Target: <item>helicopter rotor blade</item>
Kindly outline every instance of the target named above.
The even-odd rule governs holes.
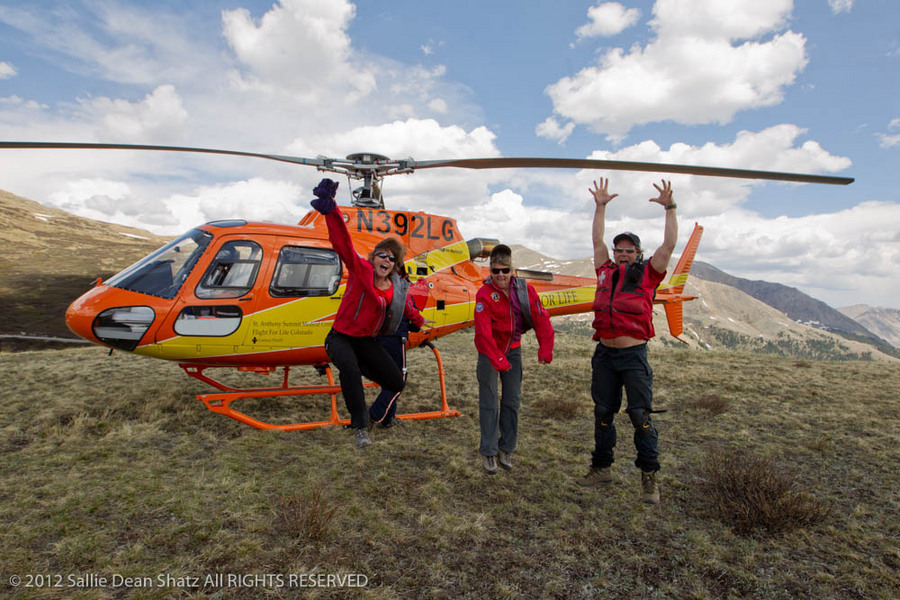
[[[392,174],[409,173],[419,169],[450,167],[474,169],[525,168],[556,168],[633,171],[663,173],[677,173],[694,175],[837,185],[849,185],[855,178],[690,165],[591,159],[544,158],[489,158],[418,161],[408,159],[396,161],[377,154],[355,154],[343,159],[321,157],[311,158],[228,150],[190,147],[96,143],[35,142],[0,142],[0,149],[110,149],[166,151],[200,153],[253,157],[295,164],[314,166],[320,170],[336,172],[359,178],[369,175],[379,178]]]
[[[423,161],[414,162],[412,166],[416,169],[424,169],[440,167],[452,167],[474,169],[519,168],[560,168],[633,171],[689,174],[693,175],[810,183],[816,183],[838,185],[847,185],[853,182],[855,178],[791,173],[673,164],[591,159],[538,158],[481,158],[479,159],[458,159]]]
[[[227,150],[191,147],[98,143],[37,142],[0,142],[0,148],[17,149],[106,149],[139,150],[202,153],[253,157],[297,164],[328,168],[329,159],[323,158],[308,158]]]

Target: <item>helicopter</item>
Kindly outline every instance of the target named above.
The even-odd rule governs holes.
[[[294,431],[349,424],[338,414],[336,396],[339,392],[323,346],[347,283],[347,275],[330,243],[323,216],[311,209],[296,225],[251,222],[239,219],[214,221],[197,226],[107,280],[98,279],[93,287],[70,304],[65,315],[68,328],[79,337],[102,346],[177,363],[186,374],[218,390],[196,396],[210,410],[255,428]],[[311,158],[194,147],[93,143],[0,141],[0,149],[112,149],[218,154],[258,158],[314,167],[319,171],[339,174],[362,184],[352,191],[351,204],[340,207],[357,252],[365,254],[387,235],[399,238],[408,250],[404,268],[410,281],[409,295],[432,327],[410,334],[409,347],[429,347],[435,356],[442,404],[438,410],[395,415],[399,419],[415,420],[459,416],[448,404],[442,358],[433,340],[473,325],[475,293],[489,271],[480,263],[500,241],[488,238],[463,239],[454,218],[417,211],[386,210],[381,186],[385,177],[434,168],[494,169],[499,168],[559,168],[638,171],[845,185],[853,182],[852,178],[698,166],[588,159],[540,158],[483,158],[418,161],[411,159],[394,160],[378,153],[355,153],[344,158]],[[594,279],[517,268],[515,275],[530,280],[551,317],[591,311],[596,283]],[[232,407],[234,401],[250,398],[297,396],[310,394],[330,395],[330,414],[326,420],[285,424],[260,421]],[[659,287],[653,303],[663,305],[670,334],[680,340],[683,303],[696,298],[682,293],[704,229],[697,223],[670,279]],[[280,386],[236,388],[210,376],[209,369],[236,368],[240,371],[267,374],[283,369]],[[310,364],[327,377],[327,385],[290,385],[290,368]]]

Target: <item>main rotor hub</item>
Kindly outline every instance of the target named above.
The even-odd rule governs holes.
[[[386,156],[375,153],[355,153],[347,156],[347,160],[367,165],[371,164],[384,163],[391,160]]]
[[[415,162],[411,159],[399,160],[393,160],[386,156],[376,153],[368,152],[352,153],[344,159],[327,159],[321,156],[322,163],[317,167],[321,171],[329,171],[344,174],[350,179],[362,179],[362,186],[352,190],[353,200],[352,205],[357,206],[375,208],[384,208],[384,203],[379,182],[387,175],[406,173],[411,173]]]

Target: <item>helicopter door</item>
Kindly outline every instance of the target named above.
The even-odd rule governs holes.
[[[266,282],[268,294],[272,299],[272,307],[255,315],[247,323],[245,345],[255,351],[268,351],[321,346],[330,328],[333,316],[340,303],[339,289],[342,277],[342,265],[337,253],[330,248],[315,247],[303,245],[304,240],[293,238],[277,238],[277,257],[271,275]]]
[[[258,241],[225,237],[192,289],[185,289],[168,318],[171,328],[160,328],[160,335],[167,336],[171,330],[179,337],[163,342],[164,347],[186,346],[199,357],[223,353],[234,353],[240,343],[236,338],[244,319],[255,311],[259,294],[253,290],[264,264],[264,250]]]

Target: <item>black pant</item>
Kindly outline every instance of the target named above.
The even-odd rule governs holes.
[[[598,342],[592,361],[592,396],[595,407],[595,449],[592,453],[592,465],[597,468],[608,467],[613,463],[616,440],[616,429],[612,418],[621,409],[623,387],[627,398],[627,411],[641,409],[652,411],[652,394],[653,372],[647,358],[647,344],[621,349],[609,348]],[[654,472],[660,470],[657,429],[648,421],[649,427],[640,431],[635,427],[633,438],[637,454],[635,465],[642,470]]]
[[[369,409],[370,420],[386,425],[390,424],[393,420],[397,411],[397,401],[400,394],[396,391],[388,388],[384,388]],[[403,373],[404,380],[406,380],[406,339],[397,335],[377,337],[379,342],[386,350]]]
[[[351,420],[350,427],[357,429],[367,427],[369,423],[369,416],[366,406],[364,389],[362,380],[363,376],[375,382],[383,388],[400,393],[405,384],[402,372],[388,353],[375,337],[357,337],[345,335],[332,329],[325,340],[325,349],[332,363],[338,368],[341,388]]]

